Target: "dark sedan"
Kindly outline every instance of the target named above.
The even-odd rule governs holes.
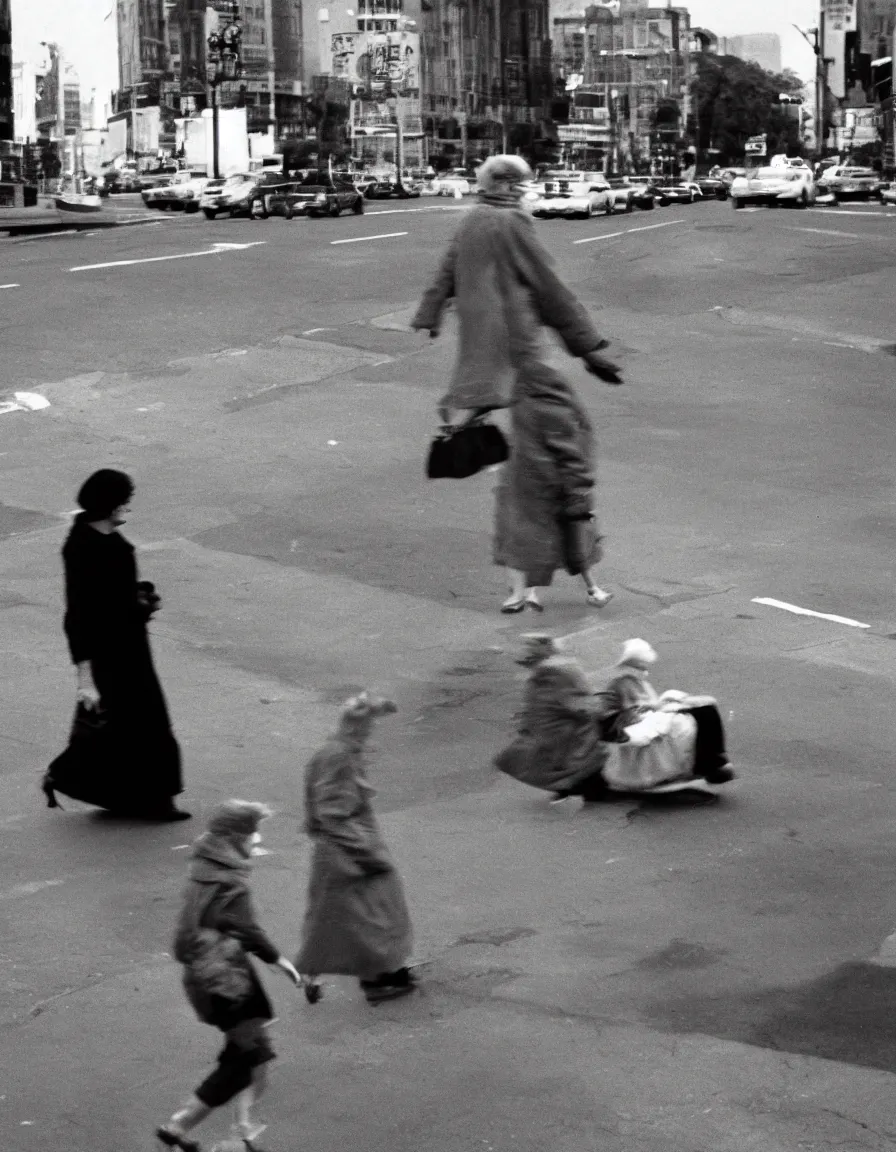
[[[398,176],[394,177],[378,177],[366,191],[367,197],[371,199],[403,198],[421,197],[423,186],[422,182]]]
[[[344,179],[331,178],[326,174],[312,173],[301,181],[270,195],[267,207],[272,214],[281,214],[290,220],[299,215],[306,215],[310,217],[339,216],[345,209],[361,215],[364,211],[364,197],[353,184]]]
[[[698,177],[696,181],[704,197],[708,199],[726,200],[728,196],[728,190],[729,186],[719,177],[702,176],[704,177]]]
[[[629,177],[623,183],[633,188],[632,205],[641,210],[654,210],[661,194],[653,181],[648,178]],[[610,181],[611,185],[615,185],[616,181]]]

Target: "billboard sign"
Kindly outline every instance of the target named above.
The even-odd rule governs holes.
[[[827,32],[851,32],[857,29],[857,0],[827,0],[822,4]]]
[[[381,94],[387,91],[397,95],[408,95],[420,89],[420,37],[418,33],[349,33],[333,35],[331,39],[332,75],[355,86],[360,86],[372,94]]]

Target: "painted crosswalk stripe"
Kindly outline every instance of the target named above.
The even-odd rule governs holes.
[[[752,599],[751,603],[777,608],[794,614],[811,617],[862,629],[868,629],[872,626],[847,617],[833,614],[824,613],[794,605],[777,599],[760,597]]]
[[[331,245],[341,245],[382,239],[399,237],[408,235],[408,231],[374,235],[331,241]]]
[[[659,223],[635,228],[631,228],[617,232],[603,234],[574,241],[574,245],[581,245],[598,241],[614,238],[621,236],[663,228],[678,224],[684,223],[684,220],[672,220]]]

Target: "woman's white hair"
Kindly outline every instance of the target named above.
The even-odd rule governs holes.
[[[533,171],[523,158],[513,155],[500,155],[489,157],[478,170],[477,175],[479,185],[483,192],[487,193],[533,179]]]

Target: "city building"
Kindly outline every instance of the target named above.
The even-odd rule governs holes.
[[[719,54],[734,56],[744,61],[752,61],[764,69],[779,74],[782,70],[782,53],[780,36],[773,33],[759,33],[722,38],[719,42]]]
[[[17,144],[34,143],[37,139],[37,119],[36,115],[37,93],[37,70],[31,62],[19,61],[14,63],[12,67],[14,139]]]
[[[568,120],[556,129],[566,160],[584,167],[645,170],[663,165],[674,165],[690,111],[691,62],[694,37],[687,8],[651,6],[643,0],[621,0],[619,6],[590,5],[580,13],[557,15],[553,22],[555,75],[558,86],[567,88]]]
[[[13,117],[13,77],[12,42],[11,0],[0,0],[0,141],[11,142],[15,136]]]
[[[119,77],[118,108],[135,107],[139,97],[144,103],[157,104],[159,100],[159,85],[164,80],[167,68],[166,21],[166,8],[164,0],[117,0],[117,25]]]

